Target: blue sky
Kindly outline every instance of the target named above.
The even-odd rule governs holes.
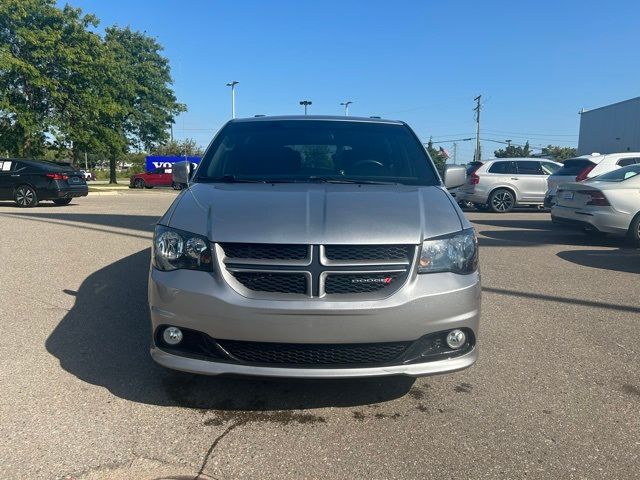
[[[190,109],[178,119],[174,131],[177,138],[192,137],[204,146],[230,116],[230,93],[226,83],[237,79],[237,116],[301,113],[300,99],[312,99],[311,114],[342,114],[341,100],[352,100],[351,115],[377,115],[407,121],[425,141],[432,135],[435,141],[464,138],[474,135],[473,97],[483,94],[482,138],[544,145],[549,143],[576,146],[580,108],[593,108],[640,95],[640,66],[637,49],[637,20],[640,16],[640,2],[634,1],[457,1],[386,1],[368,0],[276,1],[74,0],[69,3],[101,18],[101,28],[112,24],[127,25],[158,38],[170,60],[178,98]],[[473,154],[473,142],[458,142],[458,161],[469,161]],[[483,157],[490,157],[499,144],[483,141]]]

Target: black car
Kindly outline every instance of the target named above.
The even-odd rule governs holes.
[[[57,205],[68,205],[74,197],[88,196],[88,187],[82,173],[69,166],[62,166],[47,161],[15,159],[0,159],[0,200],[14,200],[21,207],[36,207],[40,201],[51,200]]]

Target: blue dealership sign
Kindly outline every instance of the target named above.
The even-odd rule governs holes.
[[[173,164],[179,162],[184,161],[188,161],[195,164],[199,164],[201,157],[197,156],[147,156],[145,166],[147,172],[152,171],[157,168],[171,168]]]

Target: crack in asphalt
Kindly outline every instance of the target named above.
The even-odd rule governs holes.
[[[204,470],[210,458],[219,442],[232,431],[236,428],[248,422],[244,421],[238,421],[228,426],[219,436],[215,438],[204,457],[202,464],[197,474],[193,478],[192,480],[197,480],[204,474]]]

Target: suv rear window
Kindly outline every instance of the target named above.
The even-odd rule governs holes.
[[[576,176],[586,168],[596,164],[587,159],[577,159],[569,159],[565,161],[562,167],[553,174],[555,176]]]
[[[494,163],[490,167],[488,171],[489,173],[508,174],[518,174],[515,161],[499,161]]]
[[[205,154],[194,181],[257,181],[312,182],[322,181],[351,182],[366,181],[415,185],[439,185],[440,182],[423,146],[407,126],[398,124],[321,120],[265,120],[234,122],[227,124],[220,132]]]

